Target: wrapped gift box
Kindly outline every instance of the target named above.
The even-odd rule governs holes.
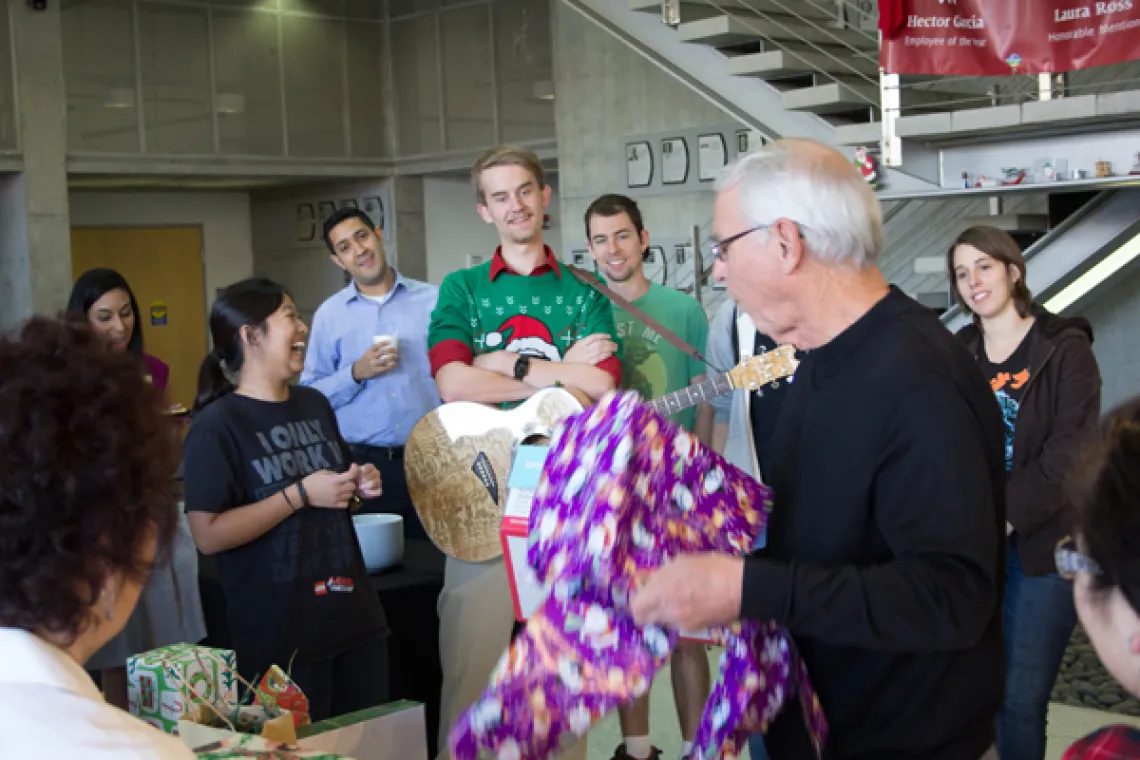
[[[584,413],[570,417],[554,436],[530,510],[527,562],[548,592],[501,659],[480,699],[452,725],[448,741],[453,759],[474,760],[487,750],[498,756],[537,760],[555,756],[612,710],[646,694],[656,673],[666,664],[680,633],[654,625],[638,626],[629,609],[630,597],[644,576],[684,551],[747,555],[765,523],[771,503],[770,491],[640,400],[634,392],[608,397]],[[750,735],[762,729],[785,705],[790,695],[799,695],[815,737],[824,736],[817,701],[786,632],[770,622],[746,620],[716,627],[712,634],[725,644],[720,680],[709,699],[694,741],[694,757],[736,757]]]
[[[516,619],[524,622],[540,605],[544,596],[542,587],[527,561],[528,529],[531,502],[541,476],[543,466],[549,446],[519,445],[509,473],[507,498],[500,530],[500,536],[509,578]]]
[[[168,733],[177,733],[178,720],[186,716],[193,702],[208,702],[212,704],[237,703],[235,676],[236,668],[236,654],[232,651],[185,644],[176,644],[148,651],[128,658],[127,665],[129,710],[135,716]]]
[[[545,593],[527,559],[529,521],[534,490],[538,487],[549,446],[521,445],[517,450],[508,479],[508,495],[500,530],[500,536],[509,578],[516,619],[523,622],[542,604]],[[703,643],[714,643],[711,634],[708,630],[682,634],[682,638]]]
[[[310,711],[308,699],[301,690],[279,666],[273,664],[260,681],[256,691],[257,704],[270,706],[276,709],[291,712],[294,724],[298,728],[310,722]]]

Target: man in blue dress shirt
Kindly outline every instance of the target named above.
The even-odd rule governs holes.
[[[382,232],[362,210],[342,207],[326,220],[322,232],[333,262],[352,277],[352,282],[326,300],[314,315],[301,383],[318,389],[328,397],[335,411],[342,433],[360,464],[371,462],[381,471],[384,496],[363,503],[361,511],[398,513],[404,517],[405,535],[416,539],[427,537],[412,505],[407,488],[403,464],[404,446],[413,425],[440,404],[427,353],[427,331],[438,294],[437,286],[403,277],[386,263]]]

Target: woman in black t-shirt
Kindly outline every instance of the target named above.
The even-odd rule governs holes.
[[[280,285],[265,279],[249,279],[225,288],[211,309],[210,322],[214,348],[202,363],[194,416],[184,447],[185,503],[191,530],[200,552],[216,556],[238,667],[247,678],[258,676],[275,664],[288,671],[309,699],[314,721],[380,704],[387,700],[386,622],[379,600],[369,583],[350,515],[360,499],[380,496],[380,475],[373,465],[354,465],[328,400],[318,391],[289,384],[302,369],[307,331],[291,298]]]
[[[963,232],[948,251],[948,271],[959,303],[971,312],[974,322],[959,333],[978,362],[996,396],[1005,423],[1007,546],[1007,566],[1003,604],[1003,630],[1006,660],[1005,698],[997,726],[999,756],[1016,760],[1041,760],[1045,755],[1047,703],[1076,620],[1071,583],[1057,575],[1053,555],[1056,546],[1072,529],[1073,511],[1060,488],[1078,453],[1080,439],[1094,428],[1099,415],[1101,378],[1091,349],[1092,329],[1082,318],[1062,318],[1033,303],[1026,282],[1026,262],[1016,242],[1006,232],[990,227],[974,227]]]

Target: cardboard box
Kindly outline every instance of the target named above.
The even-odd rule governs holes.
[[[309,750],[292,745],[285,744],[256,735],[221,732],[214,740],[195,748],[195,756],[201,760],[228,760],[232,758],[272,758],[279,760],[357,760],[343,755],[319,751]]]
[[[427,760],[427,740],[424,708],[422,704],[408,701],[398,701],[330,719],[302,727],[298,731],[298,746],[308,750],[321,750],[350,756],[356,760]]]
[[[543,589],[527,560],[529,520],[534,491],[538,486],[546,456],[549,451],[549,446],[520,445],[513,460],[508,480],[508,494],[500,529],[500,536],[507,568],[516,619],[524,622],[539,607],[545,597]],[[715,643],[708,631],[681,634],[684,639],[710,644]]]
[[[193,702],[200,701],[225,704],[237,702],[237,692],[234,674],[236,670],[236,654],[231,650],[216,649],[187,644],[176,644],[131,656],[127,661],[128,689],[128,704],[131,714],[168,733],[177,733],[178,721],[186,716]]]
[[[538,608],[545,596],[542,586],[527,561],[528,529],[530,509],[534,491],[538,485],[549,446],[519,445],[508,478],[508,494],[500,530],[500,536],[509,578],[516,619],[523,622]]]

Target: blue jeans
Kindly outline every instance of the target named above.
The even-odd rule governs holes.
[[[749,748],[751,760],[769,760],[762,734],[758,733],[751,736],[749,740]]]
[[[1046,726],[1048,701],[1076,621],[1071,583],[1056,574],[1028,577],[1023,574],[1017,537],[1013,534],[1008,541],[1006,584],[1003,606],[1003,626],[1006,667],[1005,699],[997,721],[997,744],[1001,760],[1043,760],[1046,748]]]

